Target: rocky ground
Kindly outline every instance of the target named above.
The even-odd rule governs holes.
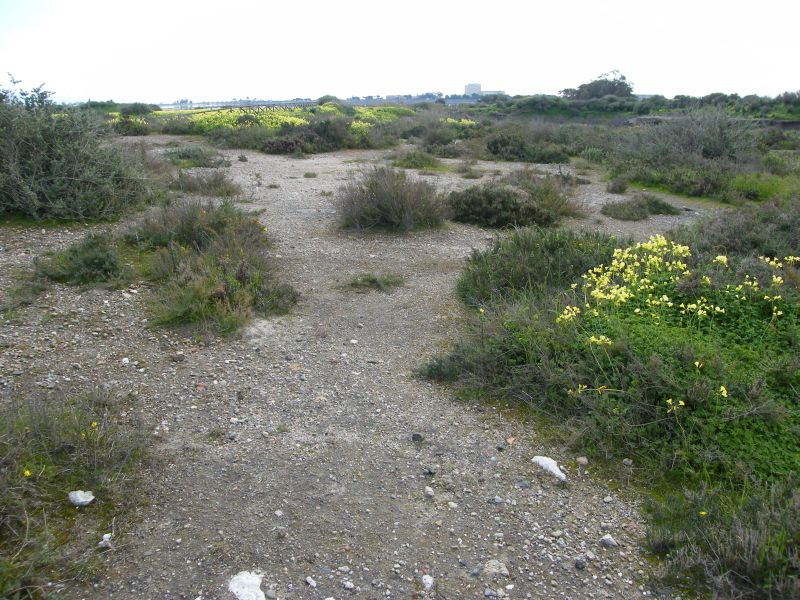
[[[285,279],[302,293],[302,300],[289,316],[254,322],[239,338],[196,341],[179,333],[147,326],[146,285],[117,290],[50,287],[32,306],[7,313],[0,325],[0,392],[3,396],[76,390],[100,384],[116,391],[120,418],[145,423],[152,433],[155,461],[146,478],[145,500],[127,530],[115,532],[113,547],[103,555],[109,567],[93,588],[63,588],[64,598],[177,599],[234,599],[230,581],[241,571],[252,572],[267,598],[636,598],[648,595],[650,565],[639,548],[644,529],[634,493],[597,475],[564,448],[546,446],[533,427],[505,417],[497,408],[455,400],[450,390],[415,379],[413,371],[458,336],[464,316],[452,292],[456,277],[471,248],[487,246],[493,235],[479,228],[451,224],[439,230],[400,236],[348,234],[336,230],[332,193],[356,172],[386,156],[381,152],[339,152],[301,160],[246,152],[245,163],[231,150],[229,173],[245,187],[243,208],[264,209],[261,217],[276,241],[277,259]],[[0,287],[12,287],[15,269],[25,268],[43,249],[63,247],[84,234],[85,228],[26,228],[0,227]],[[700,215],[700,204],[678,201],[692,211],[627,226],[599,215],[599,205],[613,199],[599,181],[576,191],[590,216],[570,225],[630,233],[639,238]],[[406,284],[391,293],[356,293],[343,285],[364,272],[401,274]],[[568,477],[563,484],[530,462],[536,454],[556,459]],[[427,177],[443,190],[475,184],[451,173]],[[246,599],[247,580],[242,576],[232,585]],[[485,163],[481,168],[508,170],[522,165]],[[157,154],[169,138],[147,138]]]

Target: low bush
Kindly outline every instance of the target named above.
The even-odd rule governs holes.
[[[555,178],[532,176],[528,173],[520,171],[513,174],[503,180],[452,192],[448,198],[453,220],[489,227],[524,226],[531,225],[549,226],[556,223],[563,217],[577,214],[578,209],[568,198]]]
[[[769,173],[759,172],[758,173],[740,174],[733,177],[730,183],[730,191],[729,196],[735,199],[743,199],[757,201],[776,199],[800,198],[800,176],[781,176]]]
[[[539,163],[564,163],[569,161],[569,157],[562,147],[544,142],[533,145],[526,142],[523,138],[516,135],[503,133],[490,136],[486,147],[490,154],[503,160]]]
[[[607,182],[606,189],[609,193],[618,194],[622,194],[626,192],[628,187],[627,181],[624,178],[616,177]]]
[[[146,190],[141,175],[127,165],[120,152],[101,144],[102,128],[93,115],[87,111],[56,109],[49,99],[49,93],[36,89],[30,92],[18,92],[14,90],[0,90],[0,215],[20,216],[37,220],[52,219],[56,220],[107,219],[116,217],[144,202]]]
[[[521,295],[541,296],[554,290],[566,289],[573,283],[580,282],[580,276],[595,265],[608,262],[619,243],[617,239],[598,233],[577,233],[561,229],[547,229],[532,227],[516,229],[506,237],[495,239],[491,248],[483,251],[474,249],[459,278],[456,289],[461,300],[470,306],[479,307],[500,302]]]
[[[138,117],[123,116],[116,120],[113,124],[114,131],[119,134],[125,136],[145,136],[149,134],[151,130],[151,126],[145,119]]]
[[[187,325],[223,333],[233,332],[252,317],[285,312],[299,298],[296,290],[278,280],[269,255],[271,244],[264,228],[253,215],[245,213],[229,202],[219,204],[182,201],[154,209],[126,232],[125,239],[140,249],[154,251],[148,270],[148,277],[158,283],[151,306],[155,323],[163,325]]]
[[[416,228],[438,226],[443,222],[446,212],[445,205],[438,196],[434,187],[426,182],[409,179],[404,172],[382,167],[376,167],[364,174],[359,180],[348,183],[339,190],[336,201],[340,225],[344,228],[359,229],[370,229],[374,228],[401,231],[409,231]]]
[[[230,162],[218,153],[197,145],[188,145],[175,149],[169,150],[164,154],[170,161],[173,164],[180,168],[206,167],[210,168],[226,166],[230,166]]]
[[[118,253],[115,247],[111,244],[108,235],[89,234],[82,240],[73,244],[63,251],[36,260],[36,270],[38,274],[53,280],[74,285],[90,284],[120,280],[124,270]]]
[[[232,180],[222,171],[216,171],[209,173],[204,173],[188,174],[184,172],[180,172],[177,179],[169,186],[177,191],[208,196],[227,197],[232,197],[241,194],[242,190],[240,186]]]
[[[615,219],[627,221],[640,221],[645,219],[652,215],[675,215],[680,214],[681,210],[652,194],[638,194],[633,198],[627,199],[602,205],[601,213]]]
[[[119,410],[113,410],[114,399],[106,392],[95,392],[77,396],[48,398],[14,398],[0,410],[0,597],[19,599],[38,598],[52,583],[69,579],[89,579],[96,570],[96,547],[103,533],[119,531],[139,499],[137,469],[145,457],[146,437],[141,429],[119,419]],[[76,511],[67,500],[67,493],[73,490],[90,490],[96,499],[75,518]],[[86,531],[94,531],[95,535],[86,536]]]

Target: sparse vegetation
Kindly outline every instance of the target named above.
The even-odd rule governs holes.
[[[434,156],[425,152],[415,151],[402,155],[393,161],[393,166],[406,169],[421,169],[426,170],[435,169],[441,166],[441,162]]]
[[[168,150],[165,154],[170,161],[179,168],[187,169],[197,167],[204,167],[211,168],[231,165],[223,156],[202,146],[196,145],[188,145],[176,149]]]
[[[400,276],[391,274],[380,275],[372,273],[366,273],[353,278],[348,285],[352,289],[359,291],[365,291],[374,290],[382,292],[388,292],[404,283],[404,279]]]
[[[619,177],[615,177],[608,182],[606,186],[606,190],[610,193],[617,194],[622,194],[626,192],[628,188],[628,182],[623,178]]]
[[[182,192],[207,196],[212,196],[228,198],[239,195],[242,191],[240,186],[235,182],[223,171],[215,171],[208,173],[198,173],[188,174],[182,171],[178,173],[178,177],[171,185],[172,189]]]
[[[409,179],[404,172],[382,167],[376,167],[363,174],[360,180],[348,183],[339,190],[337,204],[340,225],[345,228],[354,229],[381,229],[406,232],[417,228],[439,226],[443,221],[446,213],[445,205],[438,196],[434,187],[426,182]]]
[[[638,194],[633,198],[627,199],[606,204],[601,208],[601,213],[614,219],[626,221],[640,221],[645,219],[652,215],[675,215],[680,214],[681,210],[652,194]]]
[[[55,281],[76,285],[118,281],[122,279],[124,270],[118,253],[107,235],[89,233],[83,240],[73,244],[63,251],[39,259],[36,263],[37,273]]]
[[[94,392],[75,396],[47,398],[16,397],[0,411],[0,597],[24,600],[42,597],[48,582],[69,579],[90,579],[95,567],[96,547],[102,533],[115,531],[113,524],[122,525],[138,500],[139,468],[145,456],[145,436],[138,426],[118,417],[118,411],[112,409],[116,399],[109,392]],[[68,502],[67,493],[72,490],[92,490],[96,499],[89,506],[80,510],[81,518],[76,520],[77,509]],[[86,536],[88,530],[100,533]]]

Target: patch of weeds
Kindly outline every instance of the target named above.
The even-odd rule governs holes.
[[[335,195],[334,192],[330,191],[323,191],[319,194],[323,197],[332,197]]]
[[[238,159],[239,162],[248,162],[248,158],[247,155],[243,154],[239,154],[237,159]]]
[[[646,219],[649,215],[677,215],[681,213],[680,209],[652,194],[639,194],[632,198],[606,204],[601,207],[601,213],[614,219],[626,221],[638,221]]]
[[[37,599],[49,583],[69,579],[89,579],[100,567],[95,549],[103,533],[115,531],[139,499],[137,471],[145,457],[146,437],[141,429],[118,420],[111,396],[106,392],[94,392],[77,396],[44,399],[14,398],[0,413],[0,551],[0,598]],[[66,494],[73,490],[87,490],[94,492],[95,500],[85,508],[77,509],[70,504]]]
[[[223,428],[219,427],[213,427],[207,432],[207,436],[210,441],[217,443],[224,440],[226,437],[226,432]]]
[[[233,332],[255,315],[265,316],[286,312],[299,296],[293,288],[280,282],[274,271],[269,253],[271,243],[264,228],[253,215],[249,215],[229,202],[218,204],[183,201],[154,210],[130,230],[125,239],[143,248],[155,250],[148,270],[150,278],[158,283],[151,305],[155,323],[163,325],[185,325],[227,333]]]
[[[393,161],[393,166],[400,168],[409,169],[432,170],[440,167],[442,163],[434,156],[425,152],[419,151],[413,151],[398,158]]]
[[[187,168],[202,167],[213,168],[225,166],[229,166],[231,163],[218,153],[210,150],[202,146],[190,145],[167,151],[165,155],[175,166],[186,169]]]
[[[371,273],[367,273],[358,276],[349,282],[348,287],[358,291],[365,291],[374,290],[382,292],[388,292],[404,283],[403,277],[391,274],[379,275]]]
[[[305,172],[303,175],[304,178],[314,178],[318,177],[318,174],[315,172]]]
[[[188,174],[182,171],[170,187],[177,191],[208,196],[227,197],[232,197],[241,194],[242,190],[240,186],[232,180],[222,171],[216,171],[209,173]]]
[[[353,181],[340,188],[337,200],[337,208],[340,224],[343,228],[358,229],[383,229],[397,231],[409,231],[416,228],[439,226],[443,221],[447,209],[438,196],[434,187],[428,183],[407,178],[405,172],[383,167],[376,167],[363,174],[359,181]]]
[[[280,187],[280,185],[276,183],[271,183],[266,186],[269,189],[279,189]]]
[[[73,285],[80,285],[119,281],[124,279],[125,272],[118,252],[108,236],[91,233],[80,241],[73,244],[63,251],[36,259],[36,270],[37,274],[52,280]]]

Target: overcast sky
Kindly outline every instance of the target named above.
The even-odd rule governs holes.
[[[10,72],[27,89],[43,82],[59,101],[100,100],[168,102],[184,97],[195,101],[240,98],[286,99],[334,94],[340,97],[435,92],[460,95],[469,81],[512,94],[555,93],[616,69],[627,76],[637,94],[702,95],[714,92],[768,95],[800,90],[800,0],[673,0],[666,2],[639,0],[416,1],[298,0],[226,1],[0,0],[0,72]]]

